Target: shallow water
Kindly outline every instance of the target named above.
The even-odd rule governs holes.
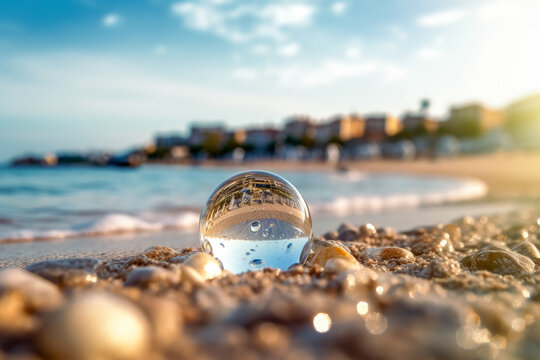
[[[146,166],[136,169],[77,167],[61,168],[14,168],[0,167],[0,240],[12,239],[59,238],[67,237],[101,235],[133,231],[159,231],[169,229],[192,229],[196,228],[201,207],[215,186],[224,179],[239,171],[238,169],[153,166]],[[350,172],[303,172],[285,171],[279,173],[296,186],[308,203],[313,214],[332,214],[347,215],[357,213],[369,213],[387,209],[428,205],[479,198],[485,195],[487,190],[483,183],[474,180],[427,176],[419,176],[388,174],[370,174],[356,171]]]

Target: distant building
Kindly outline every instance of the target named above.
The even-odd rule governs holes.
[[[403,115],[401,120],[402,122],[401,129],[410,132],[415,132],[423,127],[428,132],[432,132],[436,131],[438,126],[438,122],[422,113],[408,112]]]
[[[343,116],[336,116],[328,122],[317,125],[315,136],[317,144],[324,144],[333,139],[339,139],[343,141],[348,141],[348,140],[361,137],[364,133],[364,122],[363,118],[355,114]]]
[[[380,141],[384,140],[390,136],[394,135],[400,131],[401,127],[399,120],[395,117],[391,115],[385,114],[373,114],[365,117],[364,140],[371,142]]]
[[[315,138],[316,128],[316,124],[314,120],[310,117],[306,115],[295,115],[288,118],[284,127],[279,136],[279,140],[284,142],[287,138],[296,140],[300,140],[302,137],[306,136],[311,138]]]
[[[488,108],[479,103],[472,103],[461,106],[453,106],[450,110],[450,116],[448,120],[448,124],[455,134],[460,135],[479,135],[488,131],[502,126],[504,118],[502,113],[497,110]]]
[[[217,138],[218,142],[222,143],[226,140],[227,134],[226,130],[224,126],[220,124],[216,124],[212,125],[192,125],[191,127],[189,139],[189,145],[194,146],[199,146],[203,144],[208,138],[213,137]]]
[[[276,142],[279,132],[277,129],[271,128],[261,128],[259,129],[249,129],[245,131],[245,138],[244,143],[251,145],[256,149],[267,149],[268,147]]]
[[[169,135],[157,135],[155,138],[155,143],[156,147],[161,148],[170,148],[174,146],[180,146],[187,145],[188,143],[188,139],[184,136],[183,136],[176,134],[171,134]]]

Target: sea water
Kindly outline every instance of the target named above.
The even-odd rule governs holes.
[[[201,247],[220,261],[225,269],[235,273],[261,269],[267,267],[285,269],[298,262],[303,248],[312,235],[312,223],[308,205],[295,187],[284,179],[274,174],[260,171],[250,171],[235,175],[221,183],[211,195],[201,214],[200,227]]]

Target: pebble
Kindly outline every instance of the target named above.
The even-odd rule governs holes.
[[[205,280],[194,268],[188,265],[182,264],[180,270],[181,268],[181,281],[188,284],[192,286],[201,286],[204,284]]]
[[[42,350],[48,357],[56,359],[90,360],[99,359],[145,359],[150,345],[150,328],[147,320],[142,311],[130,302],[119,297],[105,293],[95,292],[86,294],[74,298],[64,307],[49,317],[39,335],[39,340]]]
[[[345,261],[358,262],[350,253],[347,249],[343,247],[330,244],[329,246],[322,246],[315,250],[313,257],[309,264],[312,268],[317,265],[324,268],[329,260],[339,258]]]
[[[331,273],[338,273],[358,270],[362,267],[359,262],[355,260],[354,261],[346,259],[339,257],[335,258],[332,258],[327,261],[324,267],[324,271]]]
[[[181,335],[183,326],[181,312],[178,304],[171,299],[145,296],[139,299],[138,303],[148,318],[152,331],[153,342],[159,347],[164,348],[169,346],[178,340]]]
[[[193,254],[186,260],[185,259],[184,265],[188,265],[198,272],[205,280],[211,279],[220,276],[222,273],[222,269],[220,264],[215,258],[208,254],[201,252]]]
[[[353,241],[357,240],[360,236],[360,232],[359,232],[358,228],[348,223],[343,223],[338,229],[338,239],[344,241]]]
[[[124,283],[125,286],[136,286],[144,288],[151,287],[156,287],[171,286],[177,284],[180,279],[179,271],[170,270],[155,266],[149,266],[137,268],[129,273]]]
[[[43,310],[48,310],[57,307],[62,303],[63,299],[62,295],[57,287],[49,281],[27,271],[22,269],[15,268],[0,271],[0,294],[11,292],[18,292],[23,295],[26,305],[32,310],[38,311]]]
[[[168,260],[169,263],[176,264],[181,264],[185,262],[185,260],[190,256],[188,255],[179,255],[181,256],[176,256]]]
[[[98,277],[95,271],[103,264],[102,260],[95,258],[68,258],[70,259],[47,260],[31,264],[26,269],[31,272],[36,274],[54,283],[63,288],[66,287],[83,287],[97,283]]]
[[[150,259],[161,261],[168,261],[168,260],[177,256],[177,251],[169,247],[161,245],[157,245],[144,250],[143,254]]]
[[[473,254],[465,256],[461,261],[464,266],[472,270],[485,270],[502,275],[519,275],[523,273],[530,273],[534,272],[535,265],[532,260],[525,256],[509,250],[493,246],[489,246]]]
[[[368,248],[364,250],[364,255],[369,258],[377,260],[385,260],[398,259],[411,260],[415,258],[412,252],[406,249],[397,247],[381,247],[379,248]]]
[[[461,240],[462,238],[462,233],[460,228],[455,224],[450,223],[445,225],[441,228],[442,233],[447,233],[449,236],[449,240],[451,241],[454,248],[459,248],[463,247],[463,244]]]
[[[373,237],[377,235],[377,231],[376,226],[370,223],[365,223],[367,224],[362,225],[359,230],[361,238],[362,237]]]
[[[526,256],[532,260],[536,263],[540,262],[540,252],[536,246],[530,242],[522,242],[512,247],[511,250],[519,254]]]

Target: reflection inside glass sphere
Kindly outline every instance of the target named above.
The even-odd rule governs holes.
[[[237,273],[269,267],[286,269],[291,265],[298,262],[303,247],[312,235],[312,221],[308,207],[302,196],[294,186],[279,176],[265,171],[247,171],[228,178],[214,190],[201,214],[200,225],[200,239],[203,250],[211,254],[221,261],[225,269]]]

